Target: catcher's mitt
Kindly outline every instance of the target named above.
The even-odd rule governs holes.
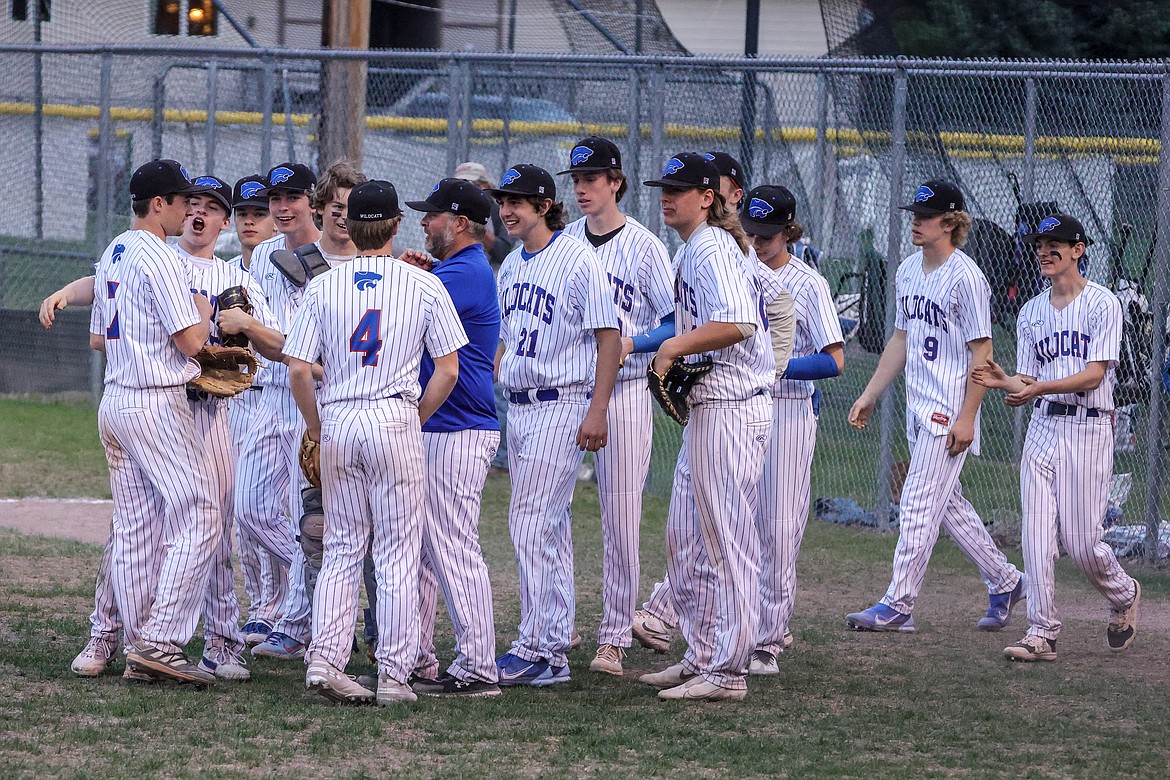
[[[320,445],[311,440],[306,432],[302,438],[299,454],[299,461],[302,472],[312,487],[321,488]]]
[[[188,387],[222,398],[233,397],[252,386],[259,363],[248,348],[205,345],[195,356],[195,360],[201,365],[201,375],[188,382]]]
[[[252,314],[253,308],[250,302],[245,288],[237,285],[226,288],[216,297],[220,311],[233,308],[239,308],[248,314]],[[221,334],[221,342],[224,346],[233,347],[248,347],[248,338],[242,333],[236,334]]]
[[[678,424],[685,426],[689,419],[690,406],[688,402],[688,395],[694,384],[712,370],[713,362],[709,357],[693,363],[686,363],[681,358],[676,358],[665,374],[659,375],[653,369],[653,360],[648,368],[647,375],[651,394],[667,414]]]

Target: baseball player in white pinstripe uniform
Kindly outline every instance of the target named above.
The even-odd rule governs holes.
[[[238,313],[236,332],[247,334],[258,348],[277,355],[283,337],[269,327],[273,321],[259,286],[247,273],[218,262],[213,253],[216,238],[229,223],[229,202],[225,194],[227,184],[212,176],[196,178],[194,185],[204,191],[189,196],[189,213],[176,251],[191,267],[191,292],[201,294],[211,302],[213,313],[208,344],[220,344],[220,329],[215,320],[218,293],[231,286],[245,286],[257,316]],[[239,615],[230,558],[230,533],[223,533],[216,550],[203,607],[205,648],[200,667],[222,679],[247,680],[251,676],[241,656],[244,641],[237,627]],[[230,524],[233,473],[236,449],[228,441],[226,401],[188,389],[187,395],[216,485],[215,503],[223,515],[219,520],[225,530]],[[98,676],[109,661],[111,643],[122,626],[110,576],[110,557],[113,547],[113,529],[98,574],[90,642],[70,666],[78,676]],[[59,307],[93,304],[94,277],[85,277],[63,288]]]
[[[502,265],[497,282],[503,324],[496,359],[499,382],[510,393],[507,426],[509,467],[513,487],[508,521],[517,556],[520,583],[521,621],[511,650],[497,659],[500,684],[546,686],[570,680],[567,652],[570,648],[575,606],[571,533],[571,501],[583,450],[596,451],[608,443],[606,414],[619,368],[621,345],[611,286],[590,245],[563,233],[563,205],[556,201],[556,187],[548,172],[536,166],[523,164],[508,169],[493,193],[498,200],[502,220],[518,244]]]
[[[744,674],[758,629],[760,572],[756,493],[772,427],[772,406],[766,393],[775,380],[775,361],[767,332],[755,261],[747,257],[748,244],[737,219],[718,192],[719,172],[701,153],[681,153],[669,159],[660,178],[645,183],[662,189],[662,218],[685,242],[675,255],[676,336],[664,341],[654,359],[654,369],[661,374],[677,356],[707,355],[715,367],[690,390],[691,418],[684,430],[667,521],[668,572],[681,631],[689,646],[681,663],[639,679],[658,688],[660,699],[742,699],[746,694]]]
[[[589,669],[620,676],[625,649],[631,645],[631,625],[640,577],[639,537],[643,492],[650,461],[652,438],[652,402],[646,382],[646,369],[651,356],[641,342],[654,339],[649,334],[667,320],[662,340],[673,333],[673,274],[666,248],[655,235],[617,207],[628,186],[617,146],[607,139],[591,137],[580,140],[570,152],[570,173],[578,205],[585,216],[565,227],[565,233],[593,246],[609,280],[622,335],[623,364],[608,408],[608,437],[606,446],[597,452],[596,463],[603,539],[602,610],[597,653]]]
[[[778,378],[772,389],[774,420],[772,436],[760,483],[761,589],[761,625],[748,673],[766,675],[778,673],[777,655],[784,650],[796,592],[796,561],[807,522],[810,498],[810,474],[816,439],[817,412],[813,402],[812,380],[838,376],[844,367],[844,340],[828,283],[818,272],[788,253],[788,245],[800,239],[803,229],[796,221],[796,203],[792,193],[782,186],[764,185],[749,192],[739,218],[763,265],[775,272],[777,281],[793,295],[795,314],[795,338],[790,360],[778,368]]]
[[[286,364],[273,360],[260,375],[265,388],[260,407],[254,417],[238,462],[235,500],[238,518],[265,549],[289,568],[288,595],[281,618],[269,637],[252,649],[252,655],[282,659],[302,658],[311,631],[311,610],[305,582],[305,555],[296,538],[304,483],[297,456],[304,424],[288,386],[288,372]],[[305,290],[286,277],[273,262],[272,253],[280,249],[291,250],[313,244],[331,269],[351,259],[352,246],[346,233],[322,232],[314,225],[311,201],[317,186],[316,177],[303,165],[288,163],[274,167],[266,176],[269,185],[265,192],[280,236],[261,243],[253,254],[251,272],[264,288],[281,330],[287,333]],[[335,187],[338,203],[329,209],[333,212],[342,207],[350,189]],[[328,222],[336,229],[340,214]]]
[[[911,461],[902,491],[899,536],[894,558],[892,581],[885,596],[871,608],[845,616],[847,624],[856,630],[914,632],[912,613],[940,527],[977,566],[990,594],[988,613],[977,623],[981,630],[997,631],[1007,625],[1016,602],[1025,596],[1021,574],[998,549],[972,505],[963,497],[958,478],[968,451],[979,454],[979,408],[985,390],[971,378],[971,367],[985,365],[992,355],[989,285],[975,262],[962,251],[970,224],[959,189],[949,182],[934,179],[920,186],[911,205],[900,207],[912,213],[912,242],[922,249],[904,260],[897,272],[895,330],[868,385],[849,411],[849,423],[864,429],[878,399],[904,368],[906,373],[907,435],[911,445]]]
[[[387,181],[370,181],[353,188],[346,219],[361,255],[346,266],[329,271],[311,282],[286,344],[293,390],[310,438],[321,443],[322,492],[326,516],[323,563],[315,591],[312,640],[307,653],[306,686],[339,703],[361,703],[376,695],[343,673],[351,651],[362,568],[371,531],[378,588],[378,703],[385,705],[417,699],[407,682],[417,656],[419,636],[418,572],[425,504],[425,456],[420,426],[446,399],[458,378],[458,349],[468,343],[450,295],[435,276],[392,257],[392,244],[401,216],[395,191]],[[420,392],[419,371],[424,348],[435,361],[425,392]],[[325,367],[319,399],[313,383],[313,362]]]
[[[186,196],[196,189],[177,162],[162,159],[139,167],[130,180],[134,219],[130,230],[116,237],[98,262],[95,277],[95,300],[90,319],[91,345],[106,352],[105,390],[99,410],[99,431],[109,464],[114,507],[111,565],[114,590],[126,637],[128,667],[139,672],[197,684],[213,683],[216,677],[192,664],[182,652],[199,619],[201,598],[222,526],[213,496],[213,481],[185,392],[185,384],[200,372],[192,358],[208,339],[212,307],[206,298],[190,293],[189,268],[165,242],[165,236],[180,233],[188,211]]]
[[[1106,631],[1108,648],[1116,653],[1128,649],[1136,636],[1141,586],[1123,570],[1110,546],[1103,541],[1103,524],[1113,466],[1113,391],[1123,326],[1122,307],[1111,291],[1084,278],[1077,267],[1091,241],[1076,218],[1058,213],[1043,219],[1025,241],[1034,242],[1041,273],[1052,286],[1025,304],[1018,315],[1017,375],[1009,377],[993,360],[973,372],[976,382],[1009,392],[1004,402],[1013,407],[1034,406],[1021,460],[1022,540],[1026,573],[1028,629],[1022,640],[1004,649],[1005,657],[1018,661],[1055,661],[1060,624],[1054,602],[1054,564],[1058,556],[1057,531],[1070,558],[1108,602],[1112,614]]]
[[[426,453],[426,518],[421,555],[420,584],[420,650],[413,691],[431,696],[499,696],[491,583],[479,543],[480,500],[487,474],[500,440],[493,386],[494,354],[499,341],[500,315],[493,272],[482,243],[491,213],[491,200],[474,183],[450,177],[439,182],[425,200],[407,202],[412,209],[422,212],[427,251],[439,261],[435,263],[424,253],[408,250],[399,258],[433,271],[452,298],[470,343],[459,350],[459,379],[447,400],[424,425],[422,437]],[[438,664],[433,638],[437,593],[441,586],[455,632],[456,657],[444,675],[436,675]],[[426,387],[435,368],[428,353],[422,359],[421,383]]]
[[[235,527],[237,551],[246,592],[249,598],[248,615],[242,630],[246,643],[253,645],[263,641],[272,630],[280,616],[283,604],[287,596],[288,580],[287,568],[274,556],[269,553],[237,523]],[[264,176],[258,174],[238,179],[233,189],[233,218],[242,253],[228,261],[228,265],[249,272],[253,251],[262,242],[273,237],[276,232],[267,198],[258,194],[268,186]],[[236,453],[242,448],[252,417],[259,405],[263,384],[255,380],[248,390],[229,400],[228,423]]]

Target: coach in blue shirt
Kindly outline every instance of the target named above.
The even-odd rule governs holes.
[[[405,251],[399,259],[433,271],[450,293],[470,342],[458,351],[460,377],[447,400],[423,426],[427,476],[426,512],[420,573],[421,636],[419,658],[415,669],[414,690],[421,694],[448,696],[498,696],[492,592],[478,540],[479,503],[490,463],[500,439],[493,390],[493,368],[501,321],[493,273],[482,245],[492,204],[476,185],[460,179],[450,178],[440,181],[425,200],[407,202],[408,207],[425,213],[421,221],[426,237],[426,249],[436,260],[419,251]],[[456,633],[456,657],[444,675],[438,675],[439,664],[432,641],[438,588],[442,589]],[[419,379],[424,388],[433,372],[433,361],[424,353]]]

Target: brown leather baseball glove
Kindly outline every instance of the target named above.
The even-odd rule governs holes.
[[[321,488],[320,445],[310,439],[307,430],[302,438],[299,454],[299,461],[302,472],[312,487]]]
[[[259,363],[248,348],[205,345],[194,357],[201,367],[201,375],[188,382],[188,387],[219,397],[225,398],[234,396],[252,386]]]
[[[657,374],[653,369],[653,360],[648,367],[647,374],[650,393],[667,414],[680,425],[685,426],[689,419],[690,406],[687,398],[694,384],[712,370],[713,362],[709,357],[693,363],[687,363],[677,357],[663,375]]]

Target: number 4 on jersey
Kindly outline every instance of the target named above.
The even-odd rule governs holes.
[[[384,342],[379,338],[381,310],[367,310],[358,323],[350,338],[350,351],[356,353],[364,353],[361,364],[364,367],[376,366],[378,362],[378,356]]]

